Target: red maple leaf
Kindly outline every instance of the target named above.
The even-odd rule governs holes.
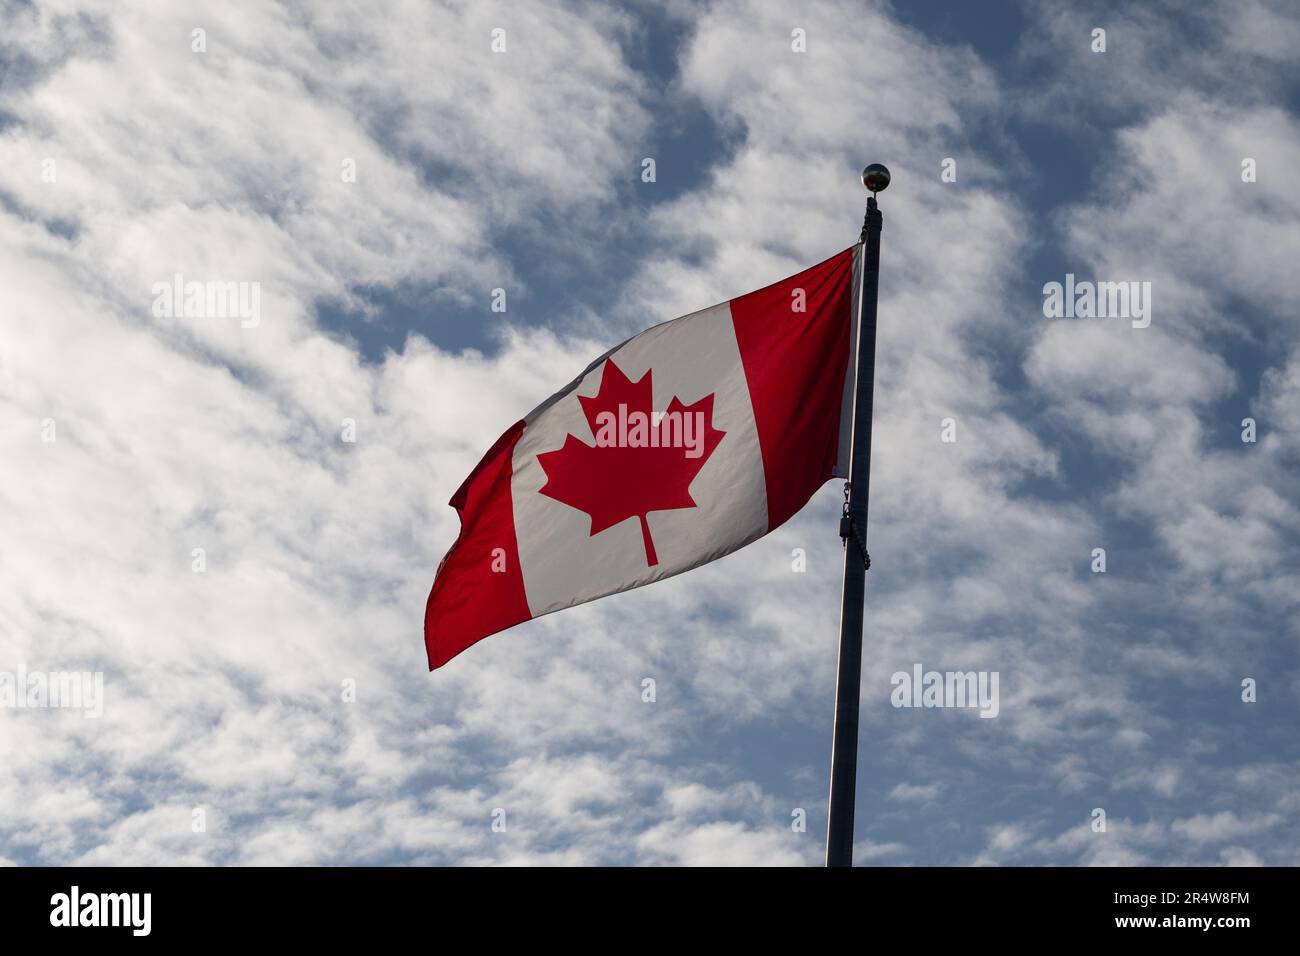
[[[537,455],[548,480],[539,492],[591,516],[591,537],[633,516],[640,519],[648,567],[659,563],[647,522],[648,512],[697,507],[688,488],[725,433],[712,427],[713,392],[687,407],[675,396],[662,416],[652,415],[653,395],[651,369],[638,382],[632,383],[611,359],[606,359],[597,396],[578,397],[596,442],[591,446],[569,433],[562,448]]]

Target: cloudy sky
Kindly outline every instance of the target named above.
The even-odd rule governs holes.
[[[891,166],[884,226],[856,854],[866,864],[1300,864],[1300,319],[1291,282],[1300,253],[1299,15],[1289,3],[1149,4],[754,2],[670,3],[177,3],[0,1],[0,672],[102,671],[103,716],[66,709],[0,709],[0,861],[24,864],[818,864],[823,853],[840,577],[837,482],[776,533],[706,569],[514,628],[428,674],[421,621],[434,570],[458,529],[447,499],[502,430],[630,333],[792,275],[856,241],[865,196],[856,174],[869,161]],[[915,666],[1000,673],[1000,714],[892,708],[890,675]],[[1151,282],[1151,323],[1044,317],[1042,286],[1070,273],[1087,280]],[[168,315],[154,289],[174,278],[259,284],[258,321]]]

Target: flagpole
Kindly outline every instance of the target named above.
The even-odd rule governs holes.
[[[828,819],[826,866],[852,866],[865,578],[870,561],[866,548],[879,268],[880,240],[883,219],[874,196],[891,182],[887,167],[873,163],[862,172],[862,184],[871,192],[860,239],[863,244],[860,256],[856,308],[858,336],[855,349],[856,369],[849,477],[845,486],[845,504],[840,529],[844,550],[844,565]]]

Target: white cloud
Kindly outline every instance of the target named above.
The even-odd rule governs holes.
[[[915,784],[899,783],[889,793],[889,799],[904,801],[929,802],[934,800],[939,794],[942,788],[939,783],[923,784]]]
[[[1265,814],[1242,817],[1230,811],[1223,811],[1212,815],[1199,815],[1190,818],[1175,820],[1171,825],[1171,831],[1196,843],[1219,842],[1238,838],[1272,828],[1282,820],[1277,814]]]

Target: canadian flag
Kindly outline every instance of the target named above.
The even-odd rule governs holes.
[[[431,671],[486,636],[535,617],[669,577],[731,553],[778,527],[798,511],[827,479],[847,476],[852,413],[858,244],[782,282],[646,330],[611,350],[499,437],[449,502],[460,514],[461,532],[439,566],[426,607],[425,639]]]

